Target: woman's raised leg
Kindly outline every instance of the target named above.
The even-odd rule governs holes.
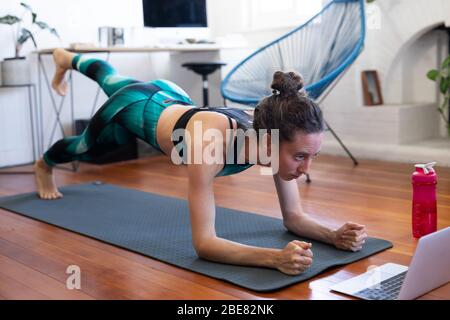
[[[60,95],[64,96],[67,92],[67,84],[64,79],[65,72],[70,69],[76,70],[97,82],[100,87],[104,90],[105,94],[109,97],[118,90],[130,84],[140,82],[132,78],[120,75],[109,63],[101,59],[94,58],[70,52],[61,48],[59,48],[54,50],[53,55],[55,66],[55,73],[52,82],[53,89]]]

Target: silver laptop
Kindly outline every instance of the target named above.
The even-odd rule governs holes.
[[[388,263],[378,267],[373,268],[363,274],[341,282],[331,287],[331,290],[367,300],[407,300],[414,299],[428,292],[449,282],[450,280],[450,226],[444,229],[420,238],[415,252],[409,267],[392,263]]]

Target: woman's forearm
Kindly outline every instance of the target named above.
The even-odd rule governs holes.
[[[285,222],[285,226],[289,229],[288,230],[299,236],[303,236],[312,239],[331,244],[334,244],[335,231],[319,223],[310,217],[306,213],[301,215],[296,215],[291,218],[290,221]]]
[[[246,245],[224,239],[223,238],[215,237],[216,238],[209,239],[202,244],[198,251],[199,256],[204,259],[217,262],[230,264],[250,266],[255,266],[273,268],[277,268],[281,249],[265,248]]]

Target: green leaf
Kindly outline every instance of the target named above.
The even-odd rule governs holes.
[[[55,28],[51,28],[47,23],[40,21],[36,21],[35,24],[39,26],[41,29],[45,30],[45,29],[47,30],[54,35],[59,38],[59,34],[57,32]]]
[[[440,91],[443,95],[444,94],[448,91],[449,87],[449,82],[448,78],[441,78],[440,85]]]
[[[18,39],[17,42],[22,45],[22,44],[26,42],[30,37],[31,32],[29,32],[29,31],[25,29],[21,29],[21,34]]]
[[[5,24],[12,25],[16,23],[21,21],[21,19],[16,16],[9,15],[5,15],[7,16],[0,17],[0,24]]]
[[[30,37],[33,43],[35,48],[37,49],[37,44],[35,40],[33,35],[29,30],[25,29],[25,30],[29,32]]]
[[[58,38],[60,38],[60,37],[55,28],[51,28],[50,31],[50,32]]]
[[[450,56],[448,56],[442,63],[441,67],[442,69],[447,68],[448,68],[448,67],[450,64]]]
[[[437,77],[439,74],[438,70],[433,69],[433,70],[428,71],[427,75],[428,79],[435,81],[436,81]]]
[[[42,29],[50,29],[49,25],[47,23],[40,21],[36,21],[35,24],[39,26]]]
[[[21,34],[17,42],[20,44],[24,44],[28,39],[31,39],[36,49],[37,47],[37,45],[35,40],[32,34],[28,29],[22,28],[21,30]]]
[[[33,12],[32,8],[27,4],[22,2],[19,4],[28,10],[33,13]]]

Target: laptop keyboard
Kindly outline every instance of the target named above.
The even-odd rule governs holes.
[[[394,300],[398,297],[402,284],[404,281],[407,271],[399,274],[395,276],[385,280],[375,285],[362,290],[354,294],[356,296],[363,299],[370,300]]]

